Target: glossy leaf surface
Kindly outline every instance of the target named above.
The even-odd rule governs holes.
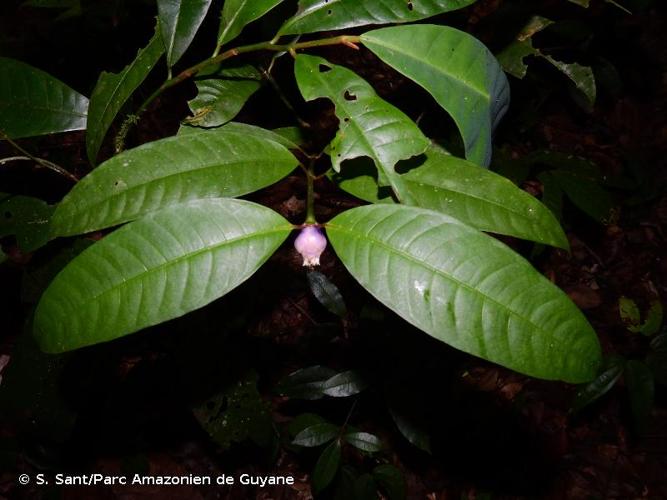
[[[318,459],[312,475],[312,482],[314,491],[316,494],[323,490],[331,483],[339,469],[341,460],[341,445],[339,440],[336,440],[326,447]]]
[[[249,193],[279,181],[299,164],[293,155],[284,147],[274,142],[243,133],[243,126],[229,129],[223,128],[176,136],[149,143],[127,151],[108,160],[79,182],[59,204],[53,218],[51,231],[53,237],[85,233],[129,221],[147,213],[175,204],[194,199],[218,197],[234,197]]]
[[[100,76],[94,89],[90,101],[88,126],[86,138],[86,145],[88,157],[91,163],[95,164],[101,146],[107,132],[120,110],[133,93],[146,78],[164,52],[164,48],[159,31],[158,29],[149,42],[147,46],[139,51],[135,59],[119,73],[113,73],[103,72]]]
[[[344,317],[347,313],[347,309],[342,296],[338,288],[323,274],[317,271],[310,271],[307,276],[310,289],[313,294],[320,303],[330,312],[340,317]]]
[[[322,391],[324,394],[332,397],[348,397],[360,393],[368,386],[367,382],[361,374],[353,370],[349,370],[335,375],[329,379],[323,384]]]
[[[479,165],[488,166],[490,162],[492,133],[509,106],[510,89],[507,79],[501,67],[493,55],[480,41],[468,34],[450,27],[431,25],[416,25],[385,28],[368,32],[361,36],[361,42],[387,64],[425,88],[453,118],[463,138],[467,159]]]
[[[327,223],[327,233],[334,249],[351,274],[380,301],[418,328],[458,349],[535,377],[585,383],[596,376],[601,357],[598,339],[583,315],[564,293],[532,268],[530,264],[502,243],[452,218],[433,211],[403,206],[373,205],[348,210]]]
[[[410,194],[414,205],[444,213],[480,230],[517,237],[562,248],[568,248],[568,241],[558,221],[548,208],[504,177],[459,158],[449,155],[435,146],[426,151],[425,161],[415,168],[402,175],[402,179]],[[360,198],[373,203],[392,201],[390,197],[380,198],[377,184],[370,176],[362,174],[347,180],[343,176],[335,178],[343,189]]]
[[[238,36],[246,25],[253,21],[258,19],[282,2],[282,0],[225,0],[223,8],[218,37],[218,45],[222,45],[230,41]]]
[[[297,34],[339,29],[357,26],[412,22],[466,7],[477,0],[416,0],[412,1],[402,0],[300,0],[298,11],[292,18],[288,19],[280,30],[280,34]]]
[[[592,403],[610,391],[614,386],[623,373],[625,368],[625,360],[620,357],[615,357],[610,360],[605,368],[599,376],[579,389],[576,394],[572,406],[572,411],[576,412]]]
[[[87,98],[45,72],[19,61],[10,58],[0,57],[0,92],[0,131],[12,138],[18,138],[85,129],[89,102]]]
[[[211,4],[211,0],[157,0],[159,24],[163,42],[165,48],[168,66],[173,66],[182,56],[193,40]]]
[[[323,97],[330,99],[335,104],[335,111],[340,121],[339,131],[329,147],[329,151],[334,169],[339,172],[343,161],[360,157],[370,157],[375,163],[379,172],[378,177],[381,185],[390,185],[399,200],[406,201],[410,197],[399,174],[393,169],[398,161],[423,153],[429,145],[429,141],[409,118],[399,110],[377,96],[373,88],[365,81],[348,69],[328,63],[325,59],[313,56],[299,55],[296,60],[295,71],[298,85],[304,98],[308,101]]]
[[[253,66],[248,65],[234,68],[225,68],[214,74],[195,81],[197,88],[197,96],[188,103],[193,116],[186,119],[187,124],[199,127],[216,127],[228,122],[236,116],[248,100],[261,86],[261,74]]]
[[[48,352],[60,352],[114,339],[182,315],[201,307],[224,295],[250,277],[287,237],[292,227],[285,219],[269,209],[249,202],[230,199],[208,199],[175,205],[124,226],[87,249],[76,258],[55,278],[42,297],[35,314],[34,330],[42,349]]]
[[[327,422],[315,424],[306,428],[297,434],[291,444],[293,444],[305,447],[316,447],[324,444],[335,438],[339,432],[339,427]]]
[[[382,441],[376,436],[366,432],[351,432],[344,435],[344,437],[346,442],[358,449],[367,452],[372,453],[380,451],[382,448]]]

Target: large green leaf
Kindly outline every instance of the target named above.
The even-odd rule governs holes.
[[[180,59],[191,43],[207,13],[212,0],[157,0],[160,29],[164,46],[166,51],[167,62],[169,67],[173,66]]]
[[[224,130],[250,136],[267,141],[275,142],[291,150],[300,150],[300,145],[295,140],[295,133],[289,129],[277,129],[271,130],[256,126],[238,122],[229,122],[224,125]],[[187,135],[205,132],[202,128],[188,125],[182,125],[178,130],[177,135]]]
[[[298,12],[291,18],[287,20],[280,30],[280,34],[297,34],[339,29],[370,24],[383,24],[412,22],[466,7],[477,0],[316,0],[300,0]]]
[[[282,0],[225,0],[222,13],[221,22],[218,35],[218,46],[225,44],[238,36],[246,25],[253,21],[258,19],[282,2]]]
[[[194,201],[170,207],[128,224],[85,250],[58,275],[43,295],[36,311],[34,330],[42,349],[48,352],[60,352],[114,339],[182,315],[207,304],[230,291],[251,276],[288,236],[292,225],[270,209],[245,201],[221,198]]]
[[[398,161],[423,153],[429,145],[429,141],[421,132],[415,123],[399,110],[377,96],[373,88],[353,72],[343,67],[330,64],[323,58],[305,55],[299,55],[296,60],[295,69],[296,79],[303,97],[308,101],[323,97],[329,98],[335,105],[336,114],[340,120],[339,131],[329,147],[329,151],[334,169],[340,172],[340,165],[345,160],[361,157],[370,157],[375,163],[379,172],[379,181],[381,185],[390,185],[400,201],[408,201],[409,195],[399,174],[394,169]]]
[[[0,75],[4,75],[0,80],[0,130],[12,138],[17,138],[84,129],[86,128],[88,99],[50,75],[25,63],[0,56]]]
[[[231,129],[223,128],[167,138],[140,146],[109,159],[78,183],[58,206],[51,222],[52,237],[80,234],[120,224],[161,208],[193,199],[240,196],[273,184],[285,176],[297,166],[298,162],[288,150],[275,142],[245,134],[242,125]]]
[[[484,231],[513,236],[568,249],[568,241],[558,221],[549,209],[532,196],[519,188],[507,179],[495,173],[477,166],[467,161],[450,155],[435,146],[427,149],[425,162],[402,176],[415,206],[435,210],[451,216],[471,226]],[[392,198],[381,198],[377,184],[370,176],[361,174],[350,179],[335,177],[343,189],[367,201],[374,202],[389,202]]]
[[[119,73],[113,73],[103,72],[100,76],[94,89],[90,100],[89,115],[86,143],[88,158],[95,165],[98,153],[106,134],[120,110],[133,93],[146,78],[164,52],[164,45],[161,39],[160,32],[157,28],[155,33],[146,47],[140,50],[134,60]]]
[[[585,383],[596,376],[601,357],[598,339],[583,315],[564,293],[532,268],[530,264],[499,241],[438,212],[399,205],[373,205],[353,209],[340,214],[327,224],[327,233],[334,249],[351,274],[382,303],[425,332],[461,350],[535,377]]]
[[[246,102],[261,86],[261,74],[252,65],[245,65],[240,67],[222,69],[216,73],[205,78],[196,80],[197,96],[188,103],[193,116],[185,120],[190,125],[201,127],[217,127],[231,120],[239,113]]]
[[[452,117],[456,123],[463,138],[467,159],[484,167],[490,165],[492,133],[509,106],[510,89],[506,76],[494,56],[480,41],[468,34],[450,27],[431,25],[414,25],[385,28],[364,33],[360,40],[383,61],[424,87]]]

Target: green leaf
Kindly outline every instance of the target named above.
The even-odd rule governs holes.
[[[35,314],[35,334],[45,352],[60,352],[114,339],[182,315],[204,306],[233,289],[251,276],[287,237],[292,228],[288,222],[270,209],[248,202],[230,199],[206,199],[175,205],[126,225],[81,253],[53,281],[42,297]]]
[[[343,212],[327,224],[327,233],[334,249],[351,274],[381,302],[412,324],[453,347],[534,377],[580,383],[594,379],[600,364],[600,346],[595,333],[583,315],[564,293],[532,268],[530,264],[499,241],[448,216],[429,210],[405,206],[371,205]]]
[[[559,61],[548,55],[543,55],[544,58],[565,75],[574,83],[577,89],[583,93],[591,105],[595,104],[596,98],[596,84],[594,74],[592,68],[575,63],[566,63]]]
[[[39,199],[31,197],[18,195],[4,195],[0,194],[0,238],[5,236],[14,235],[20,249],[24,252],[32,252],[47,243],[49,238],[49,223],[54,210],[54,207]]]
[[[562,190],[572,202],[576,206],[592,218],[601,223],[608,221],[613,205],[611,197],[608,191],[601,187],[598,181],[590,177],[585,173],[574,172],[563,169],[557,169],[550,172]]]
[[[595,401],[606,394],[613,388],[617,381],[623,373],[625,369],[625,359],[619,356],[611,358],[606,364],[607,365],[597,378],[580,388],[576,394],[572,404],[572,411],[577,412]]]
[[[287,430],[289,434],[292,438],[296,437],[299,433],[308,427],[312,426],[316,424],[325,423],[325,420],[320,416],[316,414],[310,413],[303,413],[294,418],[287,426]]]
[[[218,35],[218,46],[225,44],[238,36],[246,25],[260,18],[282,2],[282,0],[225,0],[222,13],[221,22]]]
[[[325,382],[322,387],[322,392],[326,395],[333,397],[348,397],[359,393],[366,389],[368,385],[366,380],[362,377],[360,373],[353,370],[352,370],[336,374]]]
[[[120,110],[133,93],[146,78],[164,52],[164,47],[158,28],[146,47],[138,51],[136,58],[119,73],[102,72],[92,93],[89,110],[89,116],[86,143],[88,157],[92,164],[96,163],[97,156],[106,134]]]
[[[372,474],[375,480],[388,496],[389,500],[404,500],[406,497],[407,488],[405,480],[400,470],[391,464],[383,464],[374,468]]]
[[[358,449],[370,453],[374,453],[380,451],[383,447],[380,439],[376,436],[372,434],[364,432],[352,432],[344,434],[344,438],[346,442]]]
[[[274,142],[243,133],[244,127],[236,126],[176,136],[148,143],[113,157],[105,162],[78,183],[57,207],[51,225],[52,236],[64,236],[85,233],[129,221],[156,210],[193,199],[241,196],[272,184],[284,177],[299,164],[287,149]]]
[[[464,8],[477,0],[416,0],[412,1],[400,0],[300,0],[297,13],[282,26],[279,33],[283,35],[309,33],[321,31],[335,30],[357,26],[412,22],[447,12]]]
[[[457,125],[464,141],[467,159],[479,165],[488,166],[491,160],[492,148],[492,133],[509,106],[510,93],[509,84],[505,75],[494,56],[480,41],[468,34],[450,27],[431,25],[416,25],[385,28],[365,33],[361,37],[361,42],[387,64],[425,88],[452,117]]]
[[[324,383],[337,373],[335,371],[327,367],[317,365],[298,370],[292,373],[279,383],[277,389],[279,394],[292,398],[299,399],[314,400],[323,398],[323,389]]]
[[[342,317],[346,317],[347,311],[343,298],[338,289],[325,275],[317,271],[310,271],[307,275],[310,288],[313,294],[322,305],[333,314]]]
[[[639,308],[634,300],[628,298],[623,296],[619,298],[619,310],[620,316],[623,321],[628,329],[637,328],[640,323],[641,319]]]
[[[663,320],[663,308],[661,303],[658,299],[651,302],[644,324],[641,327],[641,333],[646,336],[651,336],[658,332]]]
[[[308,447],[315,447],[320,446],[336,438],[340,430],[339,427],[329,423],[323,422],[308,427],[297,434],[292,443],[299,446]]]
[[[390,185],[400,201],[407,201],[408,194],[399,174],[394,169],[398,161],[423,153],[429,145],[429,141],[409,118],[399,110],[377,96],[373,88],[353,72],[345,68],[328,63],[325,59],[313,56],[299,55],[296,60],[295,69],[296,79],[304,99],[308,101],[323,97],[330,99],[335,105],[336,114],[340,120],[339,131],[329,147],[329,151],[334,169],[339,172],[341,163],[346,160],[367,156],[374,161],[379,171],[379,181],[381,185]]]
[[[653,374],[648,366],[642,362],[637,360],[631,360],[626,364],[625,379],[629,394],[632,412],[637,430],[642,433],[645,429],[653,407],[655,395],[655,391]]]
[[[551,20],[540,16],[533,16],[528,22],[517,36],[515,41],[508,45],[498,56],[498,61],[506,72],[517,78],[522,79],[526,76],[527,70],[527,66],[523,59],[528,56],[541,56],[540,51],[534,48],[532,42],[532,36],[555,23]]]
[[[12,138],[18,138],[85,129],[89,102],[87,98],[72,89],[59,80],[40,70],[22,62],[0,56],[0,74],[7,76],[0,79],[0,131]]]
[[[427,152],[425,163],[403,175],[404,179],[417,206],[442,212],[480,230],[507,235],[564,248],[569,248],[568,240],[554,215],[539,201],[500,175],[445,153],[435,148],[431,148]]]
[[[167,63],[169,67],[174,66],[190,45],[207,13],[212,0],[157,0],[158,16],[162,40],[166,51]]]
[[[314,493],[317,494],[326,488],[331,482],[335,476],[339,468],[341,459],[341,445],[339,440],[336,440],[324,449],[315,466],[312,476],[312,482]]]
[[[233,119],[241,110],[247,101],[261,86],[261,75],[251,64],[238,67],[221,69],[217,73],[195,81],[198,93],[196,97],[188,103],[190,109],[193,115],[185,120],[187,124],[199,127],[217,127]]]

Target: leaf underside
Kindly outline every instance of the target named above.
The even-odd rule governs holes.
[[[51,224],[51,237],[81,234],[126,222],[161,208],[195,199],[240,196],[273,184],[291,172],[299,163],[285,147],[273,141],[256,137],[246,132],[247,126],[236,124],[234,126],[180,135],[152,142],[127,151],[108,160],[79,182],[58,205]]]
[[[114,339],[182,315],[209,303],[230,291],[251,276],[286,238],[291,230],[291,225],[272,210],[249,202],[230,199],[207,199],[173,206],[124,226],[87,249],[70,263],[53,281],[43,295],[35,313],[34,331],[43,351],[56,353]]]
[[[343,213],[327,224],[327,233],[334,249],[353,276],[380,301],[418,328],[456,348],[534,377],[578,383],[594,379],[600,362],[600,346],[595,333],[582,314],[563,292],[534,270],[530,264],[502,243],[450,217],[428,210],[403,206],[373,205],[353,209]]]
[[[85,129],[87,120],[88,99],[49,74],[22,62],[0,56],[0,75],[4,75],[0,80],[0,131],[12,138],[20,138],[62,132]]]
[[[479,40],[464,32],[446,26],[426,25],[414,25],[385,28],[368,32],[361,36],[361,42],[387,64],[417,83],[429,92],[437,102],[454,120],[462,136],[468,160],[485,167],[490,163],[492,151],[492,133],[509,107],[510,91],[507,78],[495,57]]]

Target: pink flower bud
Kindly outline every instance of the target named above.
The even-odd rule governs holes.
[[[296,239],[294,244],[295,248],[303,257],[303,265],[312,267],[320,264],[319,258],[327,245],[327,240],[318,227],[314,225],[309,225],[304,227]]]

